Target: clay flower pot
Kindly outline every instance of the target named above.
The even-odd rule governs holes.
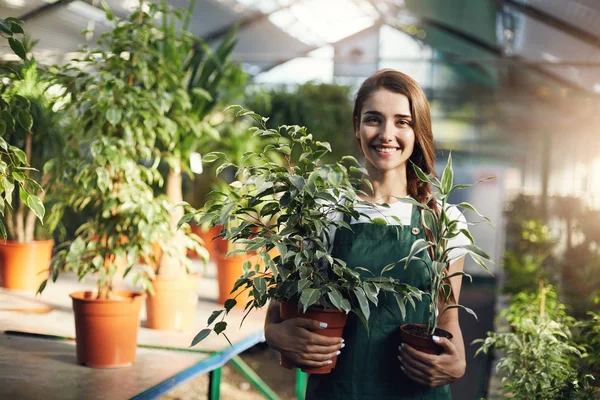
[[[89,292],[76,292],[69,294],[73,301],[73,308],[75,315],[76,339],[76,346],[78,362],[94,368],[118,368],[131,366],[135,361],[139,320],[139,311],[145,294],[125,291],[115,291],[115,299],[96,299],[96,293]]]
[[[15,241],[0,241],[0,284],[5,288],[13,290],[20,290],[37,291],[42,282],[47,279],[52,251],[54,244],[54,240],[46,240],[44,241],[34,241],[22,243]]]
[[[227,253],[227,241],[218,236],[221,230],[222,225],[216,225],[204,231],[201,226],[195,225],[191,225],[192,232],[200,237],[204,243],[204,247],[205,247],[209,254],[211,259],[215,259],[218,253]],[[194,250],[188,249],[187,254],[188,258],[199,258],[198,254]]]
[[[280,302],[280,316],[282,320],[298,317],[306,318],[327,323],[327,328],[315,332],[324,336],[333,337],[341,337],[348,318],[347,314],[336,309],[325,309],[310,307],[307,309],[306,313],[302,313],[298,308],[297,304],[285,302]],[[337,361],[337,355],[332,360],[332,364],[323,367],[313,368],[302,368],[303,372],[314,374],[328,374],[335,368]],[[294,367],[292,361],[281,355],[280,365],[284,367],[290,369]]]
[[[197,288],[200,275],[188,275],[180,277],[173,277],[157,275],[153,281],[154,295],[148,294],[146,298],[146,327],[152,329],[174,331],[185,331],[192,327],[198,299]]]
[[[427,334],[427,327],[423,324],[404,324],[400,327],[401,335],[401,341],[420,351],[430,354],[436,355],[441,354],[443,350],[442,347],[433,341],[432,336]],[[442,329],[436,328],[435,335],[440,337],[444,337],[451,339],[454,335]]]

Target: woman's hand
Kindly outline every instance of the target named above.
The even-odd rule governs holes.
[[[460,355],[455,345],[449,339],[440,336],[436,342],[443,348],[443,352],[439,355],[433,355],[421,352],[406,344],[403,344],[399,347],[400,353],[398,357],[401,363],[401,371],[412,380],[420,384],[430,387],[436,387],[451,383],[462,377],[464,375],[466,367],[466,362]],[[434,342],[436,337],[434,335]]]
[[[344,346],[342,337],[327,337],[314,332],[326,328],[326,324],[314,320],[303,318],[293,318],[278,323],[268,322],[265,326],[265,339],[270,346],[292,361],[296,366],[305,367],[321,367],[332,363],[332,358],[340,353],[340,349]]]

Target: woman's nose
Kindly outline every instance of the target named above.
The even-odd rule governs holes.
[[[381,139],[384,143],[392,141],[394,138],[394,129],[393,131],[394,126],[392,123],[386,122],[385,123],[381,125],[381,128],[379,134],[380,139]]]

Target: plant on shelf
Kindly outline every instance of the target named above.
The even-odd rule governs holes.
[[[3,217],[0,223],[0,233],[4,241],[0,243],[1,282],[4,287],[23,290],[36,290],[47,274],[53,244],[52,240],[35,240],[44,235],[40,228],[44,227],[47,236],[58,221],[55,217],[43,225],[45,213],[44,203],[46,179],[42,179],[37,170],[42,168],[45,161],[61,147],[60,135],[57,134],[56,117],[44,92],[48,86],[39,76],[40,72],[36,60],[28,54],[34,44],[25,36],[20,20],[10,18],[6,20],[0,20],[0,34],[8,39],[11,48],[19,58],[19,62],[1,66],[2,85],[0,89],[0,138],[1,158],[0,193],[3,197],[0,208]],[[41,187],[37,182],[42,180]]]
[[[594,399],[591,375],[581,372],[579,361],[584,356],[583,349],[573,343],[570,327],[573,323],[573,319],[567,316],[561,303],[557,301],[552,287],[540,285],[540,290],[536,293],[519,295],[521,299],[512,303],[503,315],[510,322],[511,330],[507,332],[489,332],[486,339],[478,339],[473,342],[482,344],[475,354],[487,353],[492,349],[504,352],[498,361],[497,370],[504,374],[502,381],[503,391],[507,398],[540,400],[551,399]]]
[[[100,137],[89,142],[80,143],[87,150],[78,157],[73,157],[63,165],[61,179],[69,184],[64,187],[63,202],[77,212],[88,206],[93,217],[78,229],[72,242],[61,244],[51,263],[51,280],[56,281],[61,271],[73,271],[81,281],[88,274],[97,278],[97,291],[71,293],[75,314],[78,362],[95,367],[113,367],[130,365],[134,361],[142,293],[115,289],[114,280],[117,275],[128,276],[140,254],[160,239],[169,238],[172,233],[169,224],[169,205],[165,198],[156,198],[149,183],[160,178],[156,162],[150,167],[142,166],[129,152],[123,139]],[[152,292],[153,269],[146,265],[146,269],[135,269],[134,283],[140,282],[143,291],[148,290]],[[45,281],[38,291],[43,292],[46,286]],[[99,338],[104,344],[97,343]]]
[[[226,160],[219,167],[218,172],[233,165],[241,179],[231,183],[232,188],[227,197],[209,201],[200,212],[187,214],[182,223],[196,216],[199,223],[224,224],[221,236],[244,248],[233,250],[230,254],[255,251],[264,265],[264,270],[260,271],[258,263],[247,261],[243,267],[244,272],[232,289],[232,293],[239,289],[250,291],[245,308],[246,313],[263,306],[271,299],[281,301],[284,317],[289,310],[305,314],[309,318],[314,318],[313,312],[335,310],[341,317],[341,324],[337,326],[337,334],[341,334],[348,312],[354,312],[367,327],[371,305],[376,305],[380,291],[395,296],[403,313],[407,302],[421,297],[419,290],[384,276],[361,277],[360,268],[350,269],[342,260],[332,257],[328,252],[328,245],[331,241],[331,227],[338,229],[351,229],[347,222],[334,217],[338,213],[356,218],[362,214],[353,207],[359,192],[354,188],[360,179],[352,177],[352,173],[365,174],[354,157],[344,157],[335,164],[324,164],[319,160],[331,151],[329,143],[315,141],[306,128],[298,126],[280,126],[276,129],[266,128],[266,118],[238,106],[238,116],[251,116],[260,126],[251,128],[253,134],[271,140],[262,151],[245,153],[243,166],[237,166]],[[226,301],[224,309],[213,312],[208,321],[208,327],[197,334],[191,345],[197,344],[212,332],[220,334],[227,328],[225,317],[238,301],[234,298]],[[268,152],[278,153],[285,161],[283,166],[269,159]],[[223,157],[223,153],[211,153],[204,158],[208,163]],[[270,252],[275,249],[280,253],[272,258]],[[334,326],[330,324],[323,334]],[[357,202],[367,207],[369,203]]]
[[[466,253],[470,255],[476,263],[491,273],[484,262],[492,260],[487,253],[477,246],[469,231],[460,227],[460,221],[449,216],[447,202],[452,192],[473,186],[472,184],[454,184],[452,158],[451,153],[442,175],[441,180],[434,176],[428,176],[417,166],[413,164],[414,171],[420,180],[432,185],[435,190],[425,205],[411,198],[398,198],[399,201],[411,204],[419,208],[424,227],[431,233],[426,239],[419,239],[414,242],[407,257],[399,261],[395,265],[404,264],[404,268],[410,267],[409,264],[414,261],[422,261],[428,269],[431,283],[430,291],[424,294],[429,300],[429,311],[426,325],[412,324],[406,324],[401,327],[402,340],[423,351],[434,353],[438,353],[441,347],[432,340],[433,335],[451,338],[451,334],[437,327],[439,318],[446,312],[454,308],[461,308],[477,318],[472,310],[457,303],[453,294],[450,279],[465,276],[471,279],[470,275],[461,271],[448,274],[450,262],[457,257],[462,257]],[[471,244],[449,246],[449,240],[463,234],[469,240]],[[485,222],[491,224],[489,219],[479,214],[471,204],[463,202],[456,205],[457,208],[472,211],[483,218]],[[428,206],[433,198],[439,203],[439,212]],[[425,261],[418,254],[428,254],[431,259],[431,263]],[[457,249],[461,249],[461,253],[451,252]],[[478,182],[491,179],[486,178]]]
[[[186,256],[186,249],[193,249],[206,260],[207,254],[197,235],[175,229],[183,211],[178,205],[182,201],[181,173],[187,169],[190,152],[195,150],[198,139],[215,131],[203,118],[215,101],[224,61],[234,43],[230,36],[214,53],[205,44],[185,30],[178,30],[177,25],[189,23],[190,14],[181,9],[173,9],[165,2],[155,3],[142,1],[127,19],[119,19],[106,6],[106,18],[114,24],[114,28],[100,36],[97,49],[87,51],[81,58],[67,68],[62,75],[61,83],[71,90],[72,103],[76,106],[85,137],[119,138],[129,156],[145,164],[156,158],[167,163],[168,171],[164,186],[170,206],[170,235],[154,235],[155,241],[140,252],[142,259],[151,261],[156,273],[152,277],[155,294],[147,298],[148,317],[147,327],[169,330],[183,330],[191,327],[197,299],[197,277],[195,267]],[[154,179],[155,186],[163,186],[163,179]]]

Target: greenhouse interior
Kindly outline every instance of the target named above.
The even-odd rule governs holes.
[[[600,0],[0,0],[0,399],[458,399],[600,399],[600,139]]]

